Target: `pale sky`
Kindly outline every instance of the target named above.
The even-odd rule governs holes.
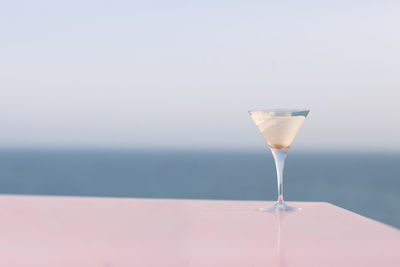
[[[400,1],[394,1],[207,1],[134,1],[13,1],[1,0],[0,8],[0,146],[72,146],[154,148],[265,149],[264,142],[246,111],[250,109],[285,107],[311,108],[311,112],[293,145],[299,149],[321,150],[326,149],[400,149],[400,121],[399,117],[400,77]]]

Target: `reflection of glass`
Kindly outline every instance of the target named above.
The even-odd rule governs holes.
[[[278,267],[287,267],[285,255],[284,251],[283,240],[281,240],[281,231],[284,215],[286,215],[286,212],[277,212],[278,218],[278,258],[277,256],[278,263]]]
[[[278,200],[274,205],[259,209],[264,211],[277,210],[281,211],[298,209],[298,208],[290,206],[284,203],[283,196],[283,172],[286,155],[289,148],[310,110],[282,109],[270,109],[272,110],[250,111],[249,112],[252,118],[271,150],[274,158],[277,173],[278,191]]]
[[[286,259],[284,251],[284,247],[285,248],[281,232],[283,231],[283,225],[284,217],[291,212],[277,212],[276,214],[277,216],[278,226],[278,230],[277,249],[277,267],[287,267]]]

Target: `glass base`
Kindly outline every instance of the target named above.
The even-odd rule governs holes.
[[[262,211],[287,211],[300,210],[301,208],[288,205],[286,203],[282,202],[282,203],[277,202],[271,206],[267,207],[260,208],[259,210]]]

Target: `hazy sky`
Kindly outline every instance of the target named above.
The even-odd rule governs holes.
[[[400,78],[400,1],[394,1],[199,1],[81,1],[14,1],[0,0],[0,146],[111,146],[128,147],[264,149],[264,142],[247,113],[248,109],[276,107],[309,107],[311,112],[293,145],[299,149],[400,149],[400,120],[399,116]]]

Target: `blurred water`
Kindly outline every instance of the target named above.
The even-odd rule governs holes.
[[[0,154],[0,193],[15,194],[69,195],[168,198],[236,199],[247,200],[275,200],[276,196],[275,172],[271,153],[231,152],[122,151],[46,150],[2,150]],[[319,201],[327,201],[355,212],[400,228],[400,154],[296,153],[289,153],[285,172],[284,187],[286,200]]]

